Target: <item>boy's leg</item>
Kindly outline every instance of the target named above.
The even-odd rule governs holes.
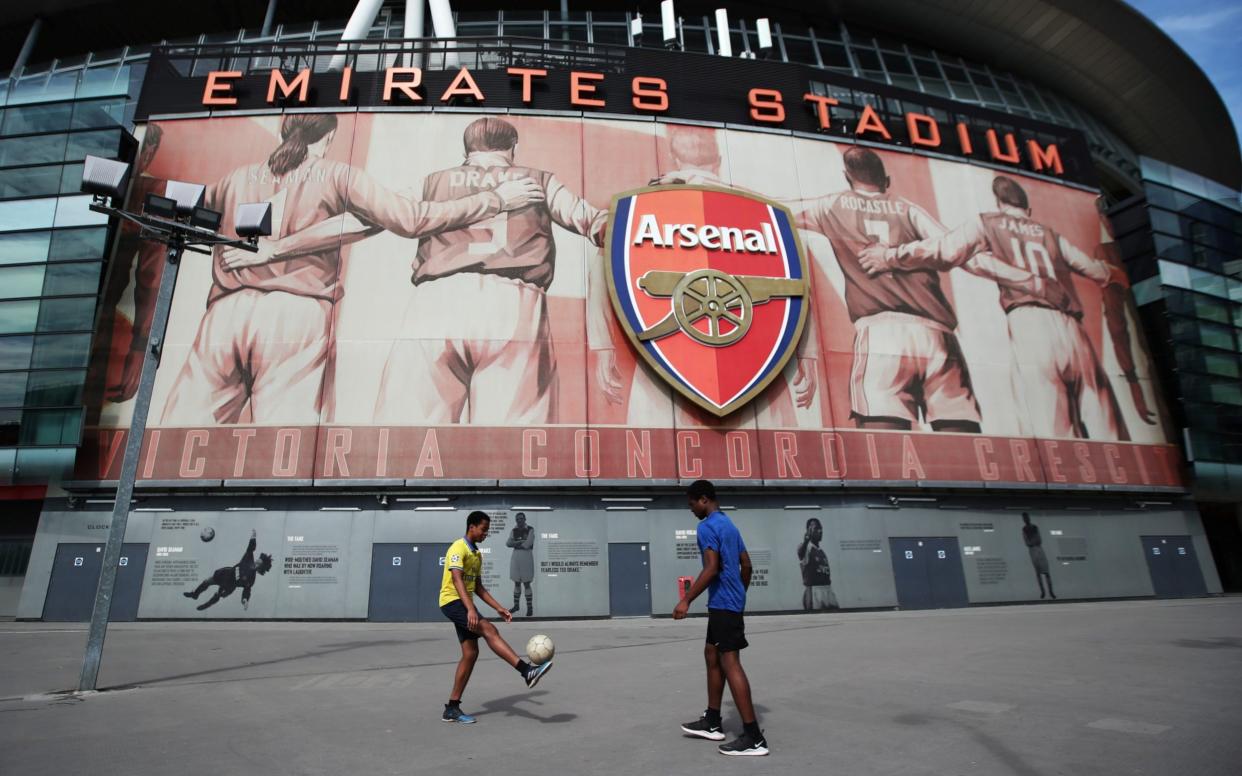
[[[739,651],[729,651],[719,653],[720,666],[727,682],[735,705],[744,724],[750,724],[756,721],[748,678],[741,664]],[[717,693],[717,703],[721,695]]]
[[[706,644],[704,652],[706,665],[707,683],[708,709],[718,712],[721,708],[725,678],[721,665],[720,654],[714,644]]]
[[[452,690],[449,700],[453,702],[460,702],[465,689],[479,655],[479,650],[477,640],[469,639],[461,642],[461,648],[462,656],[457,666]]]
[[[514,650],[503,638],[496,627],[490,622],[485,619],[480,619],[480,635],[486,640],[489,647],[494,653],[511,666],[518,667],[520,659]]]

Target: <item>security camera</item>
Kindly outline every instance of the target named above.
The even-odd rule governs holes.
[[[899,502],[899,497],[889,495],[888,498],[889,503],[894,506],[898,506]]]

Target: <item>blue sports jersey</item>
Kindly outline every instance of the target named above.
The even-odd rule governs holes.
[[[719,572],[709,585],[708,608],[742,613],[745,607],[746,591],[740,572],[740,557],[746,548],[740,533],[729,517],[717,510],[701,521],[697,529],[697,541],[701,553],[709,549],[719,554],[721,567]]]

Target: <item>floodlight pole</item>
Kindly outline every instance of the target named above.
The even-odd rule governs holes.
[[[96,688],[116,581],[156,376],[181,257],[185,250],[210,253],[195,245],[232,245],[254,251],[254,247],[245,241],[224,239],[208,231],[173,221],[138,215],[96,204],[91,206],[92,210],[140,224],[143,237],[163,242],[167,246],[166,259],[158,289],[147,349],[143,362],[133,408],[99,581],[95,598],[78,691],[92,691]]]

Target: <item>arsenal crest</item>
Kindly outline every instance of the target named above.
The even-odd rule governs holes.
[[[674,185],[645,188],[616,196],[611,209],[607,240],[608,286],[616,314],[634,347],[659,375],[688,399],[718,416],[726,416],[756,397],[780,372],[793,353],[804,326],[808,288],[806,262],[788,210],[775,202],[733,190],[702,186]]]

